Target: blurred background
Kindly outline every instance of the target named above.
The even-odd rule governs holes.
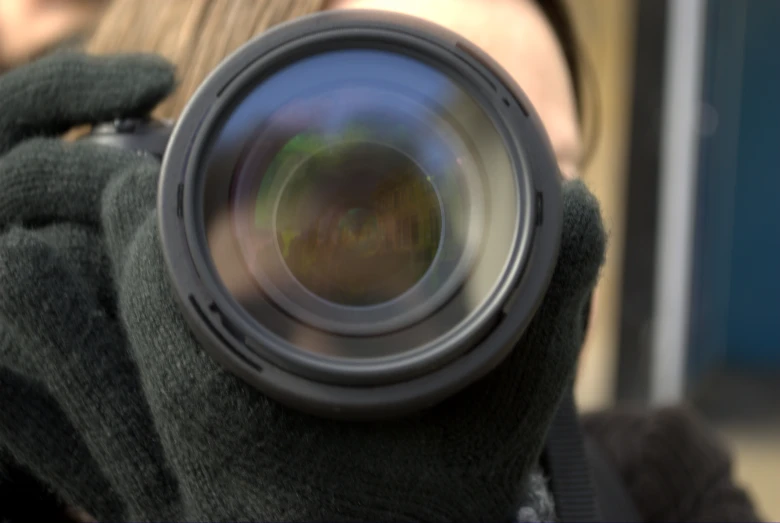
[[[583,354],[577,386],[578,402],[585,411],[621,404],[658,405],[685,402],[693,404],[719,431],[735,453],[738,476],[756,500],[765,519],[780,521],[780,499],[776,485],[780,475],[780,300],[780,215],[776,201],[780,193],[780,61],[780,0],[568,0],[587,58],[583,81],[588,93],[587,134],[596,145],[583,177],[601,201],[610,239],[608,259],[597,295],[596,317]],[[71,0],[69,10],[39,9],[53,0],[0,0],[0,71],[30,59],[62,42],[75,42],[98,18],[105,0]]]
[[[780,79],[780,2],[773,0],[569,0],[590,61],[585,82],[598,93],[599,134],[594,157],[586,170],[585,179],[600,199],[610,235],[610,248],[598,295],[597,317],[583,356],[577,391],[580,407],[589,411],[617,404],[661,405],[683,401],[693,404],[719,431],[735,453],[737,472],[768,520],[780,521],[780,351],[780,218],[777,201],[780,190]]]

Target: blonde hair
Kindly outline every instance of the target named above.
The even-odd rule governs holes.
[[[154,111],[154,117],[176,119],[196,89],[216,66],[231,53],[253,37],[280,23],[325,9],[327,0],[113,0],[86,46],[87,52],[95,54],[110,54],[128,52],[147,52],[162,55],[177,66],[178,89]]]

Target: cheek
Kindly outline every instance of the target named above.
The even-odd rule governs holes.
[[[567,179],[573,179],[578,177],[581,157],[582,143],[579,124],[573,109],[569,109],[565,103],[557,100],[542,98],[541,103],[535,103],[531,97],[532,103],[536,109],[543,124],[558,162],[562,175]]]
[[[568,178],[576,178],[581,155],[582,141],[574,91],[567,64],[555,36],[546,24],[533,22],[527,18],[527,23],[516,31],[504,35],[505,45],[495,46],[488,50],[493,56],[507,71],[524,92],[537,112],[551,143],[563,173]]]
[[[581,174],[579,166],[572,162],[568,162],[558,161],[558,167],[561,175],[564,180],[569,181],[575,180],[579,178]]]
[[[542,93],[534,97],[534,90],[524,90],[539,116],[557,159],[559,168],[564,178],[570,180],[579,177],[579,172],[582,144],[579,123],[573,110],[568,107],[566,102],[549,97]]]

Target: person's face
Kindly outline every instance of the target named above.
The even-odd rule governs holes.
[[[582,145],[572,81],[562,49],[554,31],[545,17],[533,0],[331,0],[331,8],[365,8],[392,11],[412,15],[438,24],[458,33],[486,51],[510,74],[527,95],[542,120],[554,148],[561,171],[568,178],[577,177]]]
[[[103,2],[82,2],[71,0],[0,0],[0,68],[16,66],[30,59],[42,51],[77,32],[91,21],[98,14]]]

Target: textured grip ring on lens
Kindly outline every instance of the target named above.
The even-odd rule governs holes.
[[[554,267],[560,232],[560,191],[557,167],[545,134],[523,94],[494,63],[447,30],[408,17],[369,11],[321,13],[274,29],[230,56],[204,83],[177,124],[164,160],[159,196],[161,238],[171,278],[185,316],[206,350],[227,368],[270,395],[296,407],[329,416],[376,417],[408,411],[440,400],[487,372],[507,354],[538,306]]]

